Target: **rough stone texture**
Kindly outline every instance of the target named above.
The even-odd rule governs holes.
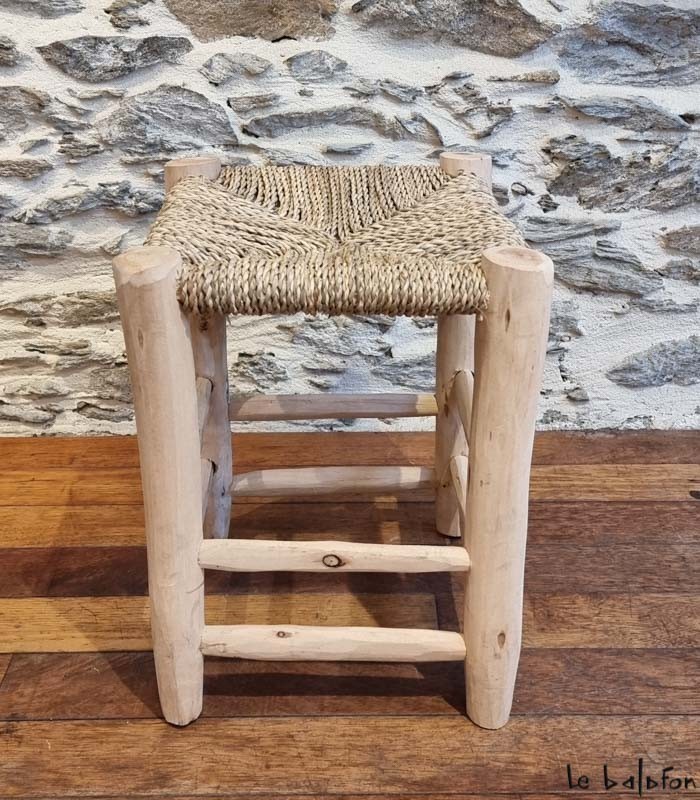
[[[193,48],[188,38],[172,36],[152,36],[140,39],[123,36],[82,36],[70,40],[54,42],[37,48],[46,61],[72,77],[91,82],[99,82],[118,78],[144,68],[153,66],[162,62],[176,63]]]
[[[2,116],[0,116],[0,142],[11,139],[15,134],[26,129],[35,116],[45,109],[48,105],[50,100],[49,95],[45,92],[32,89],[28,87],[9,85],[11,86],[0,86],[0,108],[2,108]]]
[[[541,70],[535,70],[508,76],[490,76],[487,80],[491,82],[526,83],[536,83],[548,85],[553,85],[559,82],[560,78],[560,74],[558,70],[554,69],[543,69]]]
[[[584,335],[581,322],[579,305],[573,300],[569,299],[555,299],[552,305],[550,317],[550,326],[548,348],[548,352],[560,349],[564,343],[569,342],[573,338]]]
[[[0,67],[5,66],[14,66],[20,61],[20,54],[14,41],[10,37],[0,35]]]
[[[49,160],[42,158],[19,158],[17,159],[0,159],[0,178],[15,177],[25,179],[30,179],[41,175],[51,169],[53,165]]]
[[[408,85],[394,80],[387,79],[378,81],[378,86],[384,94],[401,102],[408,103],[414,102],[423,92],[423,88]]]
[[[116,209],[129,217],[156,211],[162,206],[163,194],[158,190],[134,188],[127,180],[116,183],[100,183],[93,187],[79,186],[66,187],[61,194],[47,198],[34,206],[26,209],[15,216],[16,221],[32,224],[53,222],[63,218],[98,208]]]
[[[700,223],[663,233],[660,238],[663,244],[666,248],[684,253],[700,254]]]
[[[515,113],[509,101],[494,101],[480,91],[469,76],[458,75],[448,76],[439,85],[428,88],[428,94],[436,103],[449,110],[454,117],[462,122],[476,139],[486,138]]]
[[[612,123],[634,131],[645,132],[653,129],[662,130],[687,131],[691,126],[679,115],[670,113],[645,97],[616,97],[594,96],[582,99],[558,97],[553,102],[553,106],[560,104],[587,117],[594,118],[607,123]]]
[[[133,155],[149,155],[166,154],[217,146],[227,148],[235,146],[238,140],[224,109],[197,92],[177,86],[161,85],[157,89],[125,98],[117,109],[100,124],[100,134],[107,143],[118,147],[126,153]],[[173,114],[173,109],[177,109],[178,114]]]
[[[313,50],[296,54],[285,61],[290,73],[296,80],[304,82],[320,82],[330,79],[346,70],[347,62],[323,50]]]
[[[632,388],[658,386],[669,383],[687,386],[700,382],[700,336],[692,336],[686,339],[662,342],[642,352],[632,355],[607,373],[609,378],[616,383]]]
[[[553,34],[553,27],[542,22],[525,10],[518,0],[440,0],[431,4],[417,0],[359,0],[353,7],[353,11],[360,14],[366,23],[380,23],[396,35],[405,36],[425,34],[476,50],[502,56],[519,56],[547,40]]]
[[[200,71],[212,85],[222,85],[235,76],[257,76],[265,73],[273,66],[270,61],[250,53],[239,53],[235,54],[219,53],[209,58],[201,67]]]
[[[73,238],[71,232],[51,227],[37,228],[31,227],[14,222],[0,222],[0,253],[4,252],[9,254],[13,252],[43,256],[51,256],[56,255],[64,251]]]
[[[351,156],[358,156],[371,150],[375,145],[371,142],[361,142],[363,143],[345,144],[332,144],[324,146],[324,152],[332,155]]]
[[[252,119],[243,126],[243,131],[250,136],[276,138],[295,130],[329,126],[353,126],[371,128],[392,139],[400,139],[409,137],[430,138],[425,130],[424,121],[418,116],[410,118],[386,117],[379,112],[363,106],[335,106],[308,112],[302,111],[280,113]]]
[[[25,13],[38,15],[44,18],[54,18],[69,14],[73,14],[83,9],[86,6],[82,0],[0,0],[0,10],[14,10]]]
[[[700,261],[694,261],[690,259],[675,259],[670,261],[659,270],[665,276],[672,279],[700,283]]]
[[[621,2],[573,0],[368,0],[359,2],[280,0],[219,0],[206,4],[164,0],[0,0],[0,220],[0,434],[133,433],[132,400],[110,269],[111,257],[141,242],[162,196],[163,163],[169,158],[213,152],[230,164],[434,163],[440,150],[489,152],[494,160],[494,193],[505,214],[521,226],[530,244],[551,254],[557,273],[539,425],[565,428],[698,426],[697,343],[700,326],[700,234],[698,215],[698,81],[697,5],[687,0]],[[436,325],[434,319],[297,317],[232,319],[228,336],[232,390],[268,392],[432,390]],[[252,427],[387,429],[430,427],[429,419],[271,423]],[[41,57],[39,47],[58,52],[58,43],[71,43],[66,73]],[[167,58],[164,52],[173,40],[186,43]]]
[[[191,29],[194,34],[204,42],[234,36],[258,37],[274,42],[284,39],[309,38],[322,40],[334,32],[330,22],[337,8],[336,0],[316,0],[312,2],[305,0],[211,0],[205,4],[193,3],[189,0],[164,0],[171,13]]]
[[[75,163],[81,160],[97,154],[105,150],[104,146],[97,138],[81,137],[71,132],[65,132],[58,143],[58,151],[65,156],[67,163]]]
[[[257,94],[233,96],[229,97],[227,101],[228,106],[238,113],[246,114],[257,109],[276,105],[280,99],[280,95],[274,92]]]
[[[555,274],[561,282],[571,287],[596,293],[607,292],[643,296],[663,288],[663,280],[657,272],[645,269],[640,259],[632,252],[607,240],[598,240],[592,249],[577,243],[560,244],[556,246],[549,245],[544,247],[555,263]]]
[[[152,0],[115,0],[103,10],[109,15],[111,24],[116,28],[122,30],[127,30],[133,27],[147,25],[148,22],[139,12],[144,6],[152,2]]]
[[[664,148],[658,151],[639,152],[627,157],[613,156],[605,145],[590,142],[576,135],[570,135],[560,139],[551,139],[544,149],[555,162],[564,165],[558,177],[547,185],[551,193],[577,197],[582,206],[613,212],[621,212],[639,208],[666,210],[681,207],[697,200],[700,177],[700,163],[696,152],[688,148]]]
[[[594,20],[561,34],[559,49],[564,65],[574,70],[584,81],[642,86],[664,84],[672,85],[689,84],[700,80],[700,10],[691,8],[677,8],[662,3],[628,2],[621,0],[605,0],[596,4]]]

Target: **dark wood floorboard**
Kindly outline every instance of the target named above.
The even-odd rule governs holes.
[[[122,793],[137,796],[167,793],[191,795],[225,793],[333,794],[358,792],[391,795],[406,793],[478,793],[488,787],[490,793],[510,793],[516,785],[522,794],[557,793],[566,789],[566,763],[573,763],[578,770],[598,773],[606,763],[614,775],[635,773],[639,753],[646,757],[647,769],[657,774],[667,765],[689,769],[696,764],[700,716],[514,717],[508,726],[496,732],[480,729],[458,716],[356,716],[231,718],[223,720],[202,719],[185,732],[164,726],[159,720],[6,722],[0,764],[0,797],[71,794],[81,796],[110,794],[118,785]]]
[[[206,659],[204,717],[313,716],[329,714],[357,714],[462,715],[464,696],[461,664],[384,664],[280,663]],[[700,714],[700,650],[525,649],[522,655],[513,712],[520,715],[611,715],[644,713],[652,715]],[[151,653],[46,653],[15,655],[0,692],[0,720],[95,719],[157,718],[159,714],[156,683]]]
[[[696,787],[653,794],[680,796],[700,795],[700,507],[700,433],[639,431],[626,434],[546,433],[536,437],[524,611],[524,643],[511,723],[501,731],[483,731],[466,720],[462,664],[381,664],[275,663],[206,659],[203,719],[183,730],[161,722],[150,644],[143,524],[136,444],[134,438],[0,439],[0,798],[59,800],[71,798],[193,798],[375,800],[380,798],[558,800],[571,796],[565,767],[592,776],[591,794],[628,798],[632,792],[604,791],[602,765],[621,780],[636,772],[639,757],[650,776],[672,764],[675,775],[695,776]],[[459,628],[463,579],[450,575],[234,574],[207,572],[207,613],[209,622],[294,622]],[[434,531],[432,501],[415,492],[404,498],[337,497],[236,503],[230,533],[240,538],[337,539],[391,543],[445,543]],[[431,464],[431,434],[245,434],[233,436],[237,469],[333,464]]]
[[[597,545],[551,544],[531,544],[527,551],[526,584],[529,594],[579,593],[616,595],[633,593],[675,594],[681,586],[685,593],[700,594],[700,545],[670,544],[661,551],[658,546],[645,544]],[[0,549],[0,562],[3,566],[3,579],[0,585],[0,598],[147,595],[146,551],[143,547],[85,547]],[[408,574],[332,573],[233,573],[211,570],[206,572],[206,590],[213,593],[246,594],[250,592],[292,591],[330,593],[352,591],[368,593],[418,592],[425,591],[442,592],[450,590],[450,576],[444,573]],[[367,540],[376,541],[376,537],[366,536]]]

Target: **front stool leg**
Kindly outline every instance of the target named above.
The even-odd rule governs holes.
[[[198,717],[202,707],[203,685],[203,658],[199,648],[204,625],[204,578],[197,559],[202,539],[202,521],[200,477],[200,454],[194,362],[188,323],[176,300],[176,273],[180,266],[180,255],[168,247],[138,247],[114,259],[114,274],[133,390],[144,500],[153,650],[162,711],[168,722],[184,726]]]
[[[475,336],[475,381],[471,421],[466,540],[472,566],[466,582],[464,625],[466,656],[467,712],[472,721],[485,728],[500,728],[509,718],[521,646],[524,564],[527,527],[530,467],[540,387],[546,349],[553,278],[553,264],[547,256],[528,248],[503,246],[486,250],[481,261],[490,293],[489,308],[477,322]]]

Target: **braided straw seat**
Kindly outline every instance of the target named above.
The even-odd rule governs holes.
[[[183,267],[178,279],[178,300],[188,311],[254,315],[297,312],[337,314],[370,313],[413,316],[474,313],[486,309],[489,294],[480,266],[481,251],[497,245],[524,246],[522,235],[499,211],[491,192],[474,175],[449,176],[437,166],[311,167],[244,167],[224,167],[215,182],[202,177],[183,178],[170,190],[146,241],[150,245],[169,245],[182,255]]]

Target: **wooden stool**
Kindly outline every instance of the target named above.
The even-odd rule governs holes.
[[[508,721],[521,646],[523,582],[531,453],[548,329],[553,270],[549,258],[526,247],[500,246],[483,251],[482,267],[491,297],[487,310],[478,317],[457,314],[440,316],[438,322],[435,395],[389,394],[254,397],[228,400],[225,316],[184,314],[175,292],[181,255],[166,246],[147,246],[131,250],[114,259],[114,274],[133,388],[145,508],[153,649],[163,715],[171,723],[184,726],[199,717],[203,703],[203,655],[276,660],[421,661],[465,661],[468,715],[477,725],[496,729]],[[204,570],[263,571],[467,572],[463,633],[430,630],[269,625],[210,626],[204,623]],[[347,491],[387,493],[416,487],[436,489],[436,530],[448,537],[462,536],[463,546],[413,546],[349,543],[227,540],[232,496],[279,496],[301,491],[320,494]],[[436,416],[435,467],[340,467],[283,469],[232,476],[230,419],[265,420],[419,416]],[[214,157],[170,161],[165,168],[166,192],[184,177],[196,175],[216,180],[221,166]],[[450,175],[472,172],[490,185],[490,159],[484,155],[442,155],[441,168]]]

